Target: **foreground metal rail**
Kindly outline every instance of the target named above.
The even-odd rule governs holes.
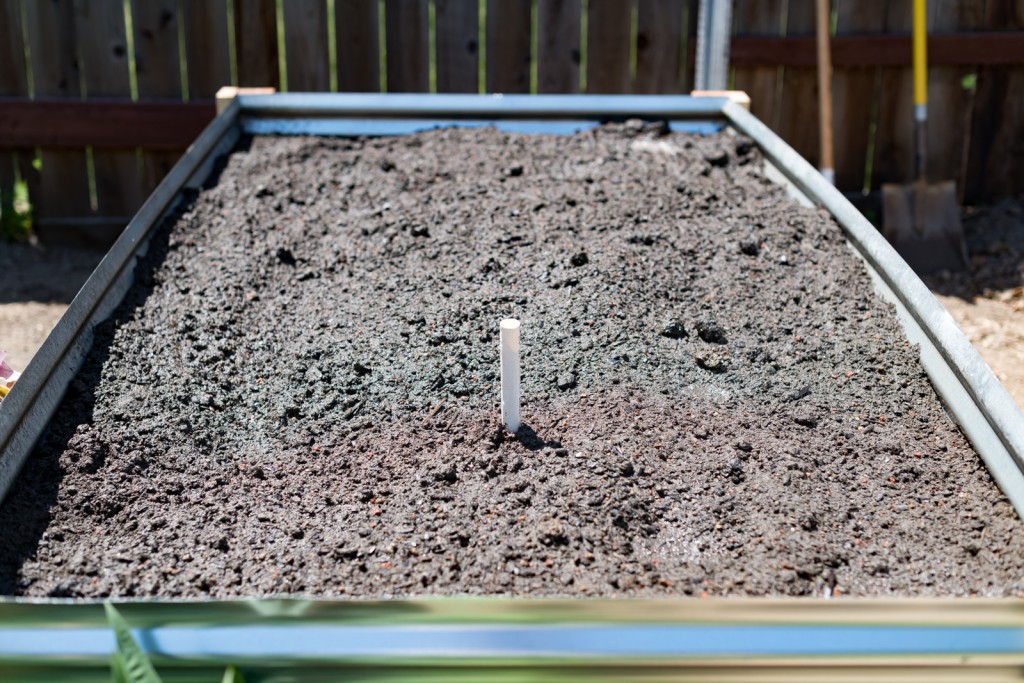
[[[167,680],[216,680],[216,666],[232,663],[242,668],[248,681],[401,680],[577,680],[824,681],[835,680],[940,681],[947,680],[1002,681],[1021,680],[1024,669],[1024,607],[1020,602],[947,600],[900,602],[873,600],[703,600],[630,601],[461,599],[379,601],[267,600],[190,603],[125,603],[118,607]],[[114,639],[105,622],[101,604],[94,602],[32,604],[0,602],[0,673],[5,682],[38,680],[107,680]]]
[[[183,657],[199,667],[226,659],[267,672],[295,662],[323,667],[294,680],[332,679],[331,666],[356,667],[366,679],[409,678],[413,667],[423,667],[439,680],[533,677],[627,680],[690,677],[701,680],[825,680],[833,676],[828,667],[841,666],[855,678],[882,674],[889,680],[940,680],[963,676],[947,665],[971,666],[971,680],[1015,680],[1024,672],[1024,607],[1021,603],[829,601],[592,601],[567,603],[535,600],[356,602],[257,600],[242,602],[129,602],[122,611],[139,628],[142,645],[164,666],[184,668]],[[182,189],[203,183],[218,156],[231,150],[241,134],[398,134],[439,125],[492,125],[519,130],[570,131],[602,121],[635,117],[666,119],[688,130],[713,130],[728,123],[752,138],[789,185],[832,213],[875,279],[880,295],[894,304],[910,340],[920,345],[922,362],[937,391],[1019,513],[1024,517],[1024,417],[958,328],[917,277],[873,227],[803,159],[748,112],[724,98],[617,96],[524,96],[318,95],[287,94],[238,97],[198,138],[142,208],[90,278],[0,408],[0,501],[6,494],[90,349],[94,327],[114,310],[131,284],[134,264],[165,215],[181,200]],[[53,667],[72,666],[83,680],[102,680],[112,641],[95,602],[0,600],[0,680],[47,680]]]

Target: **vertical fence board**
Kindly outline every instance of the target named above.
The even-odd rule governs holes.
[[[631,89],[630,56],[632,41],[632,10],[635,3],[617,0],[590,0],[588,7],[587,62],[586,87],[587,93],[626,93]]]
[[[87,97],[130,98],[129,61],[123,2],[119,0],[93,0],[88,3],[75,3],[76,34],[81,62],[82,79]],[[102,216],[126,218],[131,216],[141,204],[145,196],[136,150],[93,150],[97,211]],[[102,235],[99,239],[108,240],[112,235]]]
[[[796,151],[817,167],[820,153],[818,88],[816,68],[797,68],[785,67],[783,75],[782,99],[779,105],[779,126],[776,130]],[[814,36],[816,23],[815,2],[798,2],[794,0],[789,2],[786,32],[787,36]]]
[[[20,6],[20,0],[0,0],[0,24],[3,28],[3,39],[0,43],[0,95],[28,97],[27,66],[25,62]]]
[[[227,9],[226,0],[180,0],[181,19],[185,40],[186,63],[189,99],[213,99],[220,87],[232,84]]]
[[[286,68],[288,90],[304,92],[330,90],[330,72],[327,4],[325,0],[287,0],[283,5]]]
[[[633,85],[633,92],[646,94],[677,93],[683,92],[684,85],[680,63],[682,40],[681,36],[684,0],[639,0],[636,45],[636,75]]]
[[[681,56],[682,78],[683,91],[687,93],[694,89],[695,76],[697,20],[698,16],[699,0],[685,0],[683,8],[685,23],[685,30],[682,34]]]
[[[233,0],[234,33],[238,84],[244,87],[280,87],[280,81],[275,0]]]
[[[429,68],[428,7],[427,0],[386,0],[385,5],[386,56],[387,88],[389,92],[429,92]]]
[[[733,70],[733,88],[746,92],[751,97],[751,112],[773,129],[778,131],[779,121],[779,109],[777,99],[777,88],[780,76],[780,67],[764,67],[738,68]],[[737,0],[734,4],[734,22],[737,36],[778,36],[783,32],[780,22],[787,0]],[[693,14],[690,22],[696,28],[698,22],[697,15]]]
[[[979,69],[974,64],[955,67],[961,70],[956,77],[957,81],[955,85],[962,99],[961,125],[953,143],[956,147],[958,167],[951,170],[951,175],[933,176],[937,179],[956,178],[958,199],[962,204],[966,197],[967,174],[970,157],[970,145],[972,137],[972,124],[977,88],[976,75]],[[957,32],[970,32],[983,29],[986,25],[986,0],[964,0],[959,5],[955,25]],[[970,87],[970,83],[964,81],[967,76],[974,78],[974,87]],[[929,175],[933,171],[929,163]],[[929,88],[932,85],[930,76]]]
[[[436,77],[437,91],[443,93],[478,93],[479,25],[478,3],[461,0],[435,0],[436,14]]]
[[[8,211],[13,212],[14,204],[14,190],[16,182],[16,174],[17,154],[13,151],[0,149],[0,220],[6,221],[5,217]],[[3,230],[0,230],[0,235],[2,235]]]
[[[338,87],[341,92],[378,92],[380,88],[378,3],[374,0],[337,0],[335,11]]]
[[[24,2],[27,35],[30,45],[50,45],[51,49],[33,49],[30,56],[36,97],[65,97],[77,99],[80,95],[76,40],[71,0],[58,0],[44,3]],[[70,217],[81,218],[91,214],[86,155],[84,149],[66,150],[44,150],[40,153],[42,165],[33,185],[37,188],[32,194],[34,221],[41,238],[46,238],[46,226],[51,220]]]
[[[537,6],[538,26],[538,44],[537,49],[538,71],[538,93],[578,93],[580,89],[580,56],[581,6],[580,0],[538,0]]]
[[[519,93],[529,93],[531,74],[531,14],[532,4],[530,0],[488,0],[486,7],[486,92]]]
[[[833,89],[834,141],[837,187],[844,191],[857,191],[863,188],[865,180],[865,171],[876,82],[879,72],[876,67],[860,67],[856,68],[835,68],[833,74]],[[886,0],[862,0],[856,4],[838,2],[836,36],[855,34],[880,34],[883,28]]]
[[[133,0],[131,6],[138,94],[140,99],[181,99],[181,80],[178,38],[178,24],[175,0]]]
[[[133,0],[131,7],[138,95],[141,100],[160,99],[178,101],[182,99],[181,65],[178,38],[179,29],[176,0]],[[148,196],[156,187],[180,156],[180,152],[142,150],[141,157],[144,193]]]
[[[913,80],[911,67],[882,68],[876,132],[872,184],[876,188],[885,183],[904,183],[912,180],[914,145],[913,96]],[[911,0],[889,0],[886,16],[885,29],[887,33],[899,33],[910,34],[912,30]]]
[[[972,202],[987,201],[1024,192],[1024,67],[1019,65],[1005,66],[981,66],[978,71],[971,132],[970,147],[965,183],[965,199]],[[1024,0],[987,0],[984,19],[985,28],[992,30],[1024,30]]]
[[[969,66],[928,66],[928,122],[926,131],[928,154],[926,173],[930,181],[954,179],[959,178],[963,148],[962,141],[966,131],[965,118],[970,97],[962,85],[963,78],[974,70]],[[927,7],[929,35],[944,33],[955,33],[964,23],[964,18],[980,15],[971,6],[981,6],[985,0],[932,0]]]
[[[27,66],[25,62],[20,6],[20,0],[0,0],[0,24],[3,28],[5,39],[0,45],[0,96],[28,97]],[[16,170],[19,155],[18,151],[0,149],[0,214],[13,210],[14,189],[17,175]],[[22,150],[23,154],[30,151]]]

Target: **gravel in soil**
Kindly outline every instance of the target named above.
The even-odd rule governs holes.
[[[203,191],[155,239],[123,306],[97,330],[95,348],[0,512],[0,591],[29,596],[223,596],[277,594],[385,596],[464,594],[649,596],[680,595],[1024,595],[1024,527],[937,399],[890,309],[876,298],[866,275],[826,213],[800,208],[764,177],[758,152],[741,137],[665,135],[663,126],[629,124],[563,137],[510,135],[490,130],[442,130],[389,139],[251,139],[232,155],[215,184]],[[523,323],[523,427],[515,439],[502,431],[498,415],[498,322],[511,315]]]

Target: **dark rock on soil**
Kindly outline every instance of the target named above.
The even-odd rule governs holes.
[[[714,320],[707,319],[696,322],[696,330],[699,337],[705,342],[717,344],[727,344],[727,338],[725,329]]]
[[[740,241],[740,251],[749,256],[757,256],[760,251],[760,247],[756,240],[750,239]]]
[[[947,417],[893,316],[826,215],[799,207],[763,176],[758,151],[737,136],[663,136],[635,122],[565,137],[531,137],[486,130],[441,130],[395,139],[254,139],[233,154],[216,183],[193,198],[154,240],[123,306],[96,331],[95,347],[0,511],[0,592],[29,596],[159,596],[508,594],[513,595],[1024,595],[1024,527],[956,426]],[[514,439],[503,431],[498,414],[498,323],[505,316],[522,320],[523,426]],[[761,246],[758,259],[736,248],[740,234]],[[694,327],[712,318],[721,334]],[[586,252],[585,268],[570,259]]]
[[[661,333],[664,337],[672,339],[683,339],[689,336],[683,323],[679,321],[673,321],[664,326]]]

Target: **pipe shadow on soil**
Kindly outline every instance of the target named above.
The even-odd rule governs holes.
[[[134,316],[136,310],[144,304],[154,289],[154,274],[168,255],[171,230],[182,214],[191,209],[198,195],[196,191],[184,190],[184,200],[164,220],[151,237],[147,254],[135,263],[134,284],[113,314],[95,327],[93,344],[80,369],[69,385],[59,407],[14,482],[5,500],[0,503],[0,595],[21,595],[28,586],[20,584],[19,571],[24,562],[37,554],[51,520],[51,511],[57,506],[63,476],[60,459],[79,426],[92,423],[96,400],[96,393],[116,330]],[[215,185],[227,162],[227,155],[217,161],[204,188]],[[74,591],[57,588],[49,597],[73,597]],[[242,138],[234,151],[247,149],[252,139]],[[63,558],[70,563],[73,558]]]
[[[549,441],[538,435],[536,431],[524,422],[520,426],[514,438],[529,451],[538,451],[547,448],[561,448],[563,444],[554,440]]]

